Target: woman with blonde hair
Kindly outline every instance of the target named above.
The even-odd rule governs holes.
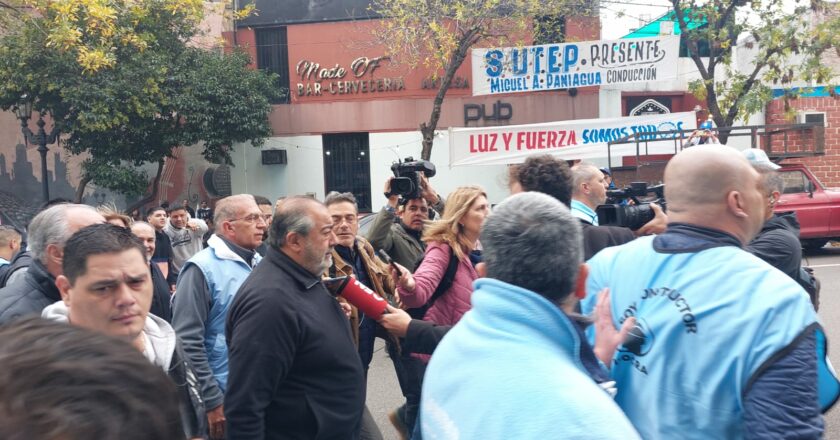
[[[428,224],[424,230],[423,241],[427,244],[424,257],[414,275],[407,269],[394,263],[399,269],[399,273],[391,267],[391,275],[397,282],[397,292],[404,307],[408,308],[413,317],[439,325],[455,325],[471,306],[472,282],[479,277],[474,267],[478,262],[476,249],[481,228],[489,211],[489,205],[484,190],[477,186],[465,186],[458,188],[448,196],[441,219]],[[389,414],[389,418],[403,438],[408,438],[419,422],[416,417],[421,395],[422,380],[429,356],[404,352],[401,357],[406,383],[406,405]],[[451,273],[450,262],[454,271],[454,276],[446,277],[447,271]]]
[[[424,230],[423,239],[427,244],[424,258],[414,274],[400,266],[401,276],[392,270],[392,275],[398,282],[398,294],[405,307],[412,309],[428,307],[421,319],[440,325],[454,325],[469,308],[473,282],[478,276],[474,267],[478,259],[475,253],[482,225],[489,212],[489,205],[484,190],[477,186],[464,186],[458,188],[447,197],[442,219],[430,223]],[[449,286],[442,292],[435,293],[441,285],[452,257],[457,260],[457,268]]]

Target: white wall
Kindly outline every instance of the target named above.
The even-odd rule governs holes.
[[[250,144],[238,144],[232,157],[235,166],[231,170],[232,193],[246,193],[264,196],[274,201],[279,197],[314,192],[318,198],[324,198],[324,179],[321,136],[296,136],[294,137],[272,137],[267,140],[262,149],[286,149],[288,161],[286,165],[262,165],[261,160],[261,148],[253,148]]]
[[[247,193],[261,195],[273,200],[279,197],[314,192],[320,200],[325,196],[322,137],[318,135],[287,137],[272,137],[267,140],[262,149],[278,148],[287,150],[288,165],[262,165],[260,149],[244,144],[237,145],[233,156],[234,166],[231,171],[232,193]],[[436,138],[431,160],[436,166],[437,174],[431,181],[433,188],[444,197],[457,187],[463,185],[479,185],[483,187],[492,203],[498,203],[508,195],[506,176],[507,166],[486,166],[449,168],[448,134],[443,130]],[[386,202],[383,193],[384,182],[392,175],[390,167],[398,159],[404,159],[409,156],[419,160],[421,151],[421,136],[418,131],[404,132],[370,133],[370,165],[372,210],[378,210]]]

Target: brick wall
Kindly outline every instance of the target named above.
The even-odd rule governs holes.
[[[797,110],[826,112],[825,145],[825,156],[788,159],[781,163],[801,163],[807,165],[824,185],[831,187],[840,187],[840,97],[808,97],[788,100],[790,107]],[[785,119],[784,100],[776,99],[767,106],[766,117],[766,124],[782,124],[796,122]],[[773,144],[778,143],[775,138]]]

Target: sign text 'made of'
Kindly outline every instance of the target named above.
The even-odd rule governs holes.
[[[480,95],[563,89],[567,88],[665,80],[676,78],[679,43],[679,36],[663,36],[648,38],[595,41],[506,48],[472,49],[473,95]]]

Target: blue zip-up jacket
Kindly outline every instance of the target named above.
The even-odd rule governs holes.
[[[423,438],[430,439],[615,439],[630,440],[638,438],[638,434],[607,393],[590,378],[581,360],[581,333],[559,307],[537,293],[493,279],[484,278],[475,281],[471,308],[443,339],[434,352],[425,374],[422,393],[420,422]]]
[[[225,337],[225,323],[228,310],[237,291],[261,257],[255,253],[251,262],[247,262],[215,234],[208,241],[208,246],[187,261],[182,269],[173,301],[173,317],[172,324],[183,343],[184,348],[197,371],[208,410],[213,409],[222,403],[228,375],[228,350]],[[196,268],[200,271],[200,276],[193,276]]]
[[[807,295],[801,287],[783,273],[741,249],[738,239],[724,232],[683,224],[671,224],[664,235],[642,238],[619,247],[606,249],[588,261],[591,269],[582,311],[591,314],[600,289],[610,287],[613,319],[618,327],[630,316],[635,316],[638,324],[614,358],[612,373],[618,388],[616,400],[645,439],[819,438],[824,430],[820,409],[827,409],[837,397],[838,383],[825,358],[825,339]]]

